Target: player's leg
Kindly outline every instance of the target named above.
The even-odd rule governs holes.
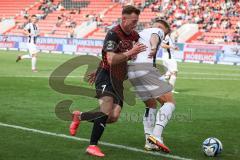
[[[36,53],[37,48],[36,50],[36,46],[33,45],[35,44],[27,43],[27,47],[29,51],[29,54],[22,55],[20,56],[21,55],[17,56],[16,62],[18,62],[23,59],[32,59],[32,55],[35,51]]]
[[[37,53],[35,53],[31,54],[32,57],[31,62],[32,66],[32,70],[33,72],[37,72],[36,66],[37,62]]]
[[[148,138],[148,136],[152,134],[155,122],[156,112],[157,114],[157,108],[156,110],[157,103],[155,99],[150,99],[145,101],[144,101],[146,108],[145,107],[145,112],[143,116],[143,119],[144,131],[146,139]]]
[[[112,115],[112,122],[116,121],[118,118],[121,112],[121,108],[123,104],[123,87],[121,82],[118,83],[115,79],[111,79],[110,77],[110,73],[107,71],[103,69],[99,69],[97,75],[97,77],[95,83],[96,88],[97,96],[99,99],[100,110],[103,114],[104,115],[99,118],[96,119],[95,118],[90,141],[90,144],[86,151],[90,155],[103,157],[104,155],[97,146],[98,142],[102,135],[108,119],[109,115]],[[113,85],[117,83],[119,85]]]
[[[104,157],[105,156],[97,145],[98,145],[98,141],[99,141],[103,133],[109,116],[113,111],[113,106],[114,98],[110,96],[104,96],[100,98],[99,99],[99,105],[100,107],[98,111],[88,112],[84,112],[80,113],[79,111],[74,111],[73,116],[73,120],[70,126],[70,133],[71,135],[75,135],[78,127],[81,121],[89,121],[93,122],[93,126],[90,141],[90,145],[87,147],[86,152],[91,155],[100,157]]]
[[[175,87],[176,80],[177,78],[177,72],[175,71],[170,73],[169,83],[174,87]]]
[[[94,122],[96,118],[105,117],[106,113],[108,114],[106,115],[110,115],[113,109],[113,104],[117,104],[119,103],[115,103],[117,96],[116,96],[110,79],[109,74],[106,70],[99,68],[96,74],[95,89],[96,87],[96,97],[99,99],[100,109],[99,109],[92,111],[81,113],[79,111],[73,112],[73,120],[70,126],[70,133],[71,135],[75,135],[77,131],[77,129],[80,123],[80,121],[87,121]],[[109,113],[104,110],[105,109],[109,110],[109,105],[107,104],[110,104],[111,111]],[[118,104],[122,104],[122,101],[117,101],[121,103]],[[103,107],[106,105],[107,105],[105,108]]]
[[[32,65],[32,70],[33,72],[37,72],[36,66],[37,62],[37,56],[38,50],[36,45],[34,44],[30,44],[29,47],[30,45],[29,51],[32,57],[31,61]]]
[[[169,148],[165,145],[164,144],[162,138],[162,134],[165,127],[171,118],[172,116],[172,114],[175,109],[175,101],[173,97],[172,92],[169,92],[158,98],[157,99],[162,105],[162,106],[158,111],[156,117],[156,121],[155,126],[153,130],[153,134],[150,136],[149,136],[148,140],[160,147],[163,151],[168,152],[170,152]]]
[[[30,54],[26,54],[24,55],[18,55],[16,61],[17,62],[18,62],[23,59],[31,59],[32,58]]]
[[[149,136],[153,134],[153,130],[155,125],[156,114],[157,110],[156,105],[157,107],[157,103],[155,99],[151,99],[144,101],[146,108],[145,107],[145,112],[143,116],[143,122],[145,138],[145,144],[144,148],[149,151],[151,150],[155,150],[156,148],[156,146],[151,144],[152,143],[149,143],[147,139],[148,139]]]
[[[163,59],[162,62],[163,65],[165,70],[165,74],[159,79],[168,81],[170,78],[171,72],[169,70],[169,65],[168,61],[169,63],[168,59]]]
[[[107,122],[108,124],[112,123],[117,122],[117,121],[120,116],[122,108],[119,104],[114,104],[113,107],[113,109],[108,118]]]
[[[178,67],[177,69],[177,64],[176,60],[172,59],[170,61],[169,59],[168,65],[168,69],[170,72],[169,82],[173,87],[173,92],[175,92],[174,89],[177,77]]]
[[[106,95],[106,97],[100,98],[100,111],[106,116],[103,116],[95,120],[94,119],[94,124],[91,137],[90,144],[86,151],[89,154],[95,156],[103,157],[105,155],[101,152],[100,148],[97,147],[98,142],[102,135],[105,127],[106,125],[106,123],[113,123],[117,121],[120,115],[123,103],[119,98],[113,97],[108,97],[108,99]]]
[[[106,105],[106,109],[110,108],[108,104],[108,103],[112,103],[112,97],[106,96],[105,96],[99,99],[99,101],[100,107],[91,111],[86,112],[74,111],[73,113],[72,122],[69,129],[72,136],[76,135],[78,127],[79,127],[81,121],[86,121],[95,123],[94,122],[95,120],[101,118],[101,117],[105,117],[106,115],[105,111],[103,110],[104,108],[100,106],[105,105]],[[111,107],[114,105],[110,104]],[[109,114],[109,113],[107,114],[108,116]],[[109,112],[111,113],[112,111]]]

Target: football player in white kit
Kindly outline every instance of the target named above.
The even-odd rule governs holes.
[[[37,60],[37,53],[40,51],[37,48],[36,43],[36,39],[39,34],[39,32],[38,27],[36,23],[37,23],[37,19],[36,15],[32,15],[31,18],[30,22],[24,27],[24,34],[28,36],[27,42],[27,47],[29,51],[29,54],[23,55],[17,57],[16,62],[17,62],[23,59],[31,59],[32,69],[33,72],[37,72],[36,66]]]
[[[167,71],[164,77],[173,87],[174,88],[175,86],[176,79],[178,70],[177,63],[173,56],[174,50],[178,50],[178,49],[173,42],[173,40],[171,38],[169,33],[168,33],[163,41],[161,45],[162,49],[162,58],[163,64],[167,69]],[[172,92],[174,93],[178,93],[173,89]]]
[[[164,38],[164,36],[170,32],[170,27],[166,21],[160,19],[156,19],[154,25],[153,23],[153,28],[144,29],[140,34],[139,42],[147,46],[146,51],[141,53],[136,57],[132,58],[134,59],[128,66],[128,78],[132,84],[135,88],[135,90],[141,99],[146,105],[146,109],[145,113],[143,117],[143,122],[146,141],[144,149],[148,150],[156,150],[160,149],[165,152],[169,153],[170,149],[163,143],[162,134],[165,127],[170,119],[175,108],[175,101],[172,94],[172,86],[168,82],[161,80],[162,76],[157,68],[155,68],[155,58],[157,51],[160,46],[161,42]],[[95,72],[89,74],[88,80],[90,84],[93,84],[95,80]],[[157,101],[161,103],[161,108],[157,111]]]
[[[144,149],[149,150],[160,149],[163,151],[169,153],[170,149],[163,143],[162,137],[162,133],[164,128],[167,124],[170,119],[175,108],[175,101],[172,94],[172,86],[167,82],[161,80],[162,75],[159,73],[158,69],[154,67],[154,62],[157,50],[165,36],[167,34],[170,32],[170,27],[166,21],[160,19],[156,19],[154,24],[152,28],[145,29],[139,33],[140,37],[139,42],[147,46],[147,50],[141,53],[129,64],[128,69],[128,77],[130,81],[135,88],[136,92],[139,96],[146,106],[146,110],[143,118],[143,122],[146,141]],[[157,105],[156,100],[162,104],[161,108],[157,111]]]

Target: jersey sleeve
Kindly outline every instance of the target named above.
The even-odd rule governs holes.
[[[169,39],[169,45],[171,46],[175,46],[175,44],[171,38],[170,36]]]
[[[119,39],[116,33],[112,31],[109,31],[106,36],[104,42],[103,47],[103,51],[106,52],[112,52],[116,51],[118,47]]]
[[[163,30],[156,28],[158,29],[154,28],[156,29],[153,29],[152,34],[154,34],[158,35],[159,39],[159,43],[162,43],[164,40],[164,35],[165,37]]]
[[[169,46],[169,39],[170,41],[169,36],[168,34],[166,37],[165,35],[165,39],[164,37],[163,42],[164,44],[168,44]]]
[[[161,29],[157,31],[157,35],[159,36],[160,40],[160,42],[162,42],[164,38],[164,36],[165,36],[163,31]]]
[[[24,30],[28,31],[30,28],[30,24],[29,23],[25,25]]]

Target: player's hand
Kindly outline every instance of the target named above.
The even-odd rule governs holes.
[[[131,60],[135,61],[137,59],[137,55],[134,55],[130,57],[130,61]]]
[[[95,83],[96,77],[96,71],[92,72],[87,75],[87,80],[90,85],[93,85]]]
[[[129,55],[131,57],[147,50],[146,49],[147,47],[143,44],[138,42],[136,43],[135,43],[133,47],[130,51],[131,51]]]
[[[176,47],[174,47],[174,50],[179,51],[179,49],[176,45]]]
[[[148,56],[148,58],[152,58],[155,57],[156,53],[157,53],[157,49],[151,49],[151,51]]]

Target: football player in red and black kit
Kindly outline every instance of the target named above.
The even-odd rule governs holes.
[[[97,145],[99,140],[102,135],[104,131],[105,126],[107,122],[116,122],[120,114],[123,104],[123,81],[125,80],[127,73],[127,61],[137,54],[146,50],[146,46],[142,44],[138,43],[139,35],[134,29],[136,28],[140,13],[140,10],[130,5],[123,8],[122,13],[122,22],[108,32],[105,38],[103,47],[102,52],[102,60],[96,73],[96,77],[95,84],[96,92],[99,103],[100,109],[98,113],[94,113],[74,111],[73,114],[73,118],[72,122],[70,126],[70,134],[75,135],[81,120],[88,120],[92,115],[97,117],[92,119],[93,124],[94,123],[90,140],[90,144],[87,149],[86,152],[91,155],[101,157],[106,156],[101,151]]]

